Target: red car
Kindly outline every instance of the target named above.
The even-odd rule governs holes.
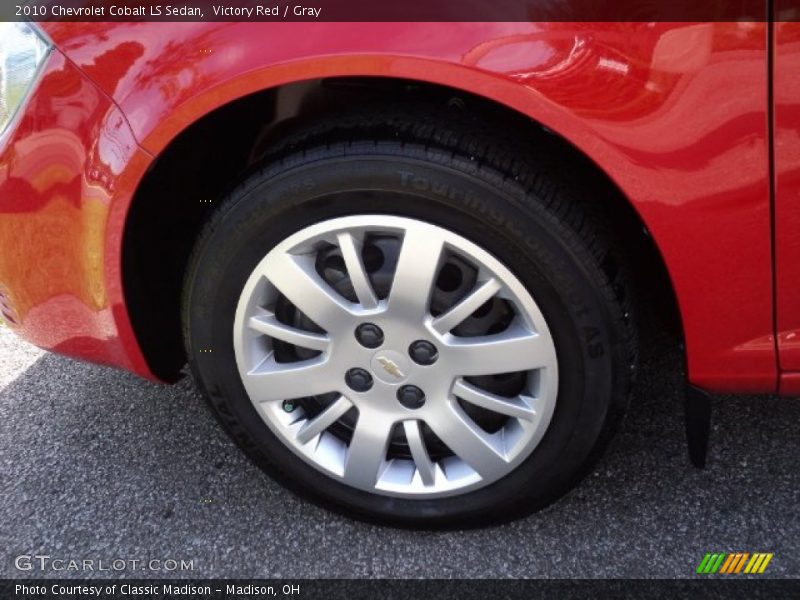
[[[131,371],[154,381],[174,382],[187,361],[220,421],[246,453],[293,490],[356,516],[422,526],[462,525],[507,519],[541,508],[573,487],[597,459],[624,413],[637,369],[637,341],[645,303],[678,331],[686,354],[690,451],[702,463],[708,419],[707,392],[800,393],[800,27],[790,22],[597,23],[167,23],[141,22],[0,24],[0,308],[4,322],[26,339],[46,349]]]

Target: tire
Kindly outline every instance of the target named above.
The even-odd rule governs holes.
[[[591,204],[591,195],[571,185],[562,165],[549,164],[546,150],[504,139],[451,110],[399,108],[330,120],[290,137],[220,202],[197,243],[184,284],[183,326],[190,365],[216,416],[239,445],[265,471],[301,496],[354,517],[404,526],[432,528],[471,527],[513,519],[542,508],[569,491],[592,467],[609,441],[626,408],[637,357],[626,271]],[[385,351],[368,362],[363,334],[334,334],[343,322],[332,317],[326,328],[304,313],[308,309],[326,320],[331,309],[312,304],[303,290],[284,290],[307,276],[279,275],[283,259],[299,251],[309,280],[328,283],[338,304],[359,307],[361,320],[373,321],[354,280],[357,262],[342,264],[343,250],[329,241],[345,226],[365,272],[370,268],[367,253],[380,246],[380,270],[393,261],[403,265],[403,241],[448,236],[441,264],[460,270],[453,278],[469,289],[455,300],[444,298],[444,265],[436,271],[425,313],[444,315],[488,278],[499,281],[501,292],[480,307],[496,321],[476,335],[505,335],[502,324],[542,342],[541,366],[529,368],[528,353],[464,354],[486,364],[454,367],[460,326],[470,330],[478,312],[433,342],[441,366],[418,366],[401,325],[386,321]],[[414,414],[417,399],[430,414],[452,416],[441,407],[469,416],[480,440],[508,439],[497,451],[503,460],[473,454],[472,446],[459,455],[464,434],[447,423],[430,425],[422,418],[387,429],[386,453],[375,477],[356,469],[358,449],[384,424],[361,434],[358,419],[375,414]],[[522,417],[485,413],[486,408],[421,390],[426,384],[438,390],[458,367],[480,374],[491,365],[529,369],[455,380],[526,407],[534,407]],[[265,385],[263,378],[295,361],[339,366],[339,371],[302,371],[313,395],[275,404],[284,383]],[[366,273],[374,299],[392,306],[391,291],[403,294],[400,266],[380,296],[379,271]],[[291,438],[318,415],[342,416],[305,446]],[[310,336],[317,349],[308,351],[274,336],[275,324],[288,324]],[[321,393],[328,380],[341,371],[335,391]],[[510,396],[495,390],[505,379],[512,379]],[[368,376],[346,369],[350,357]],[[268,324],[252,334],[253,318]],[[423,260],[417,263],[426,274],[433,268]],[[426,383],[408,392],[415,377]],[[389,397],[396,388],[402,407]]]

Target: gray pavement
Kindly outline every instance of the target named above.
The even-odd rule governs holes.
[[[690,467],[684,448],[679,358],[656,345],[645,349],[643,374],[622,432],[595,472],[567,497],[541,513],[504,526],[474,531],[440,533],[399,530],[356,522],[306,503],[277,485],[244,458],[218,426],[188,377],[174,387],[153,384],[126,373],[44,353],[0,330],[0,577],[84,575],[71,570],[17,571],[14,559],[21,555],[49,555],[51,559],[109,561],[192,560],[192,571],[141,571],[139,566],[94,575],[136,577],[691,577],[704,553],[712,551],[775,552],[765,576],[800,578],[800,400],[757,397],[717,397],[709,467],[703,472]]]

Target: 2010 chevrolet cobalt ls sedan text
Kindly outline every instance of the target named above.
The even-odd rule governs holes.
[[[62,23],[0,23],[0,310],[7,325],[41,348],[119,367],[160,382],[175,381],[187,360],[222,425],[257,464],[298,492],[359,517],[428,527],[476,524],[512,518],[545,506],[574,486],[599,457],[625,410],[634,380],[643,301],[658,306],[683,339],[688,378],[687,410],[692,456],[702,462],[708,417],[706,391],[800,394],[800,85],[800,25],[791,22],[613,23]]]

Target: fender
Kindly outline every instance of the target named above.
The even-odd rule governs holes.
[[[182,130],[214,109],[244,95],[285,84],[323,77],[366,76],[405,78],[448,86],[488,98],[527,116],[570,141],[612,179],[640,215],[665,260],[678,300],[684,329],[689,383],[714,391],[775,392],[777,383],[773,314],[768,131],[767,23],[453,23],[444,37],[440,24],[424,23],[175,23],[99,23],[95,24],[47,24],[46,29],[58,47],[115,102],[127,118],[136,141],[148,153],[156,157]],[[111,208],[111,218],[122,220],[129,207],[123,202]],[[107,257],[119,260],[119,244]]]

